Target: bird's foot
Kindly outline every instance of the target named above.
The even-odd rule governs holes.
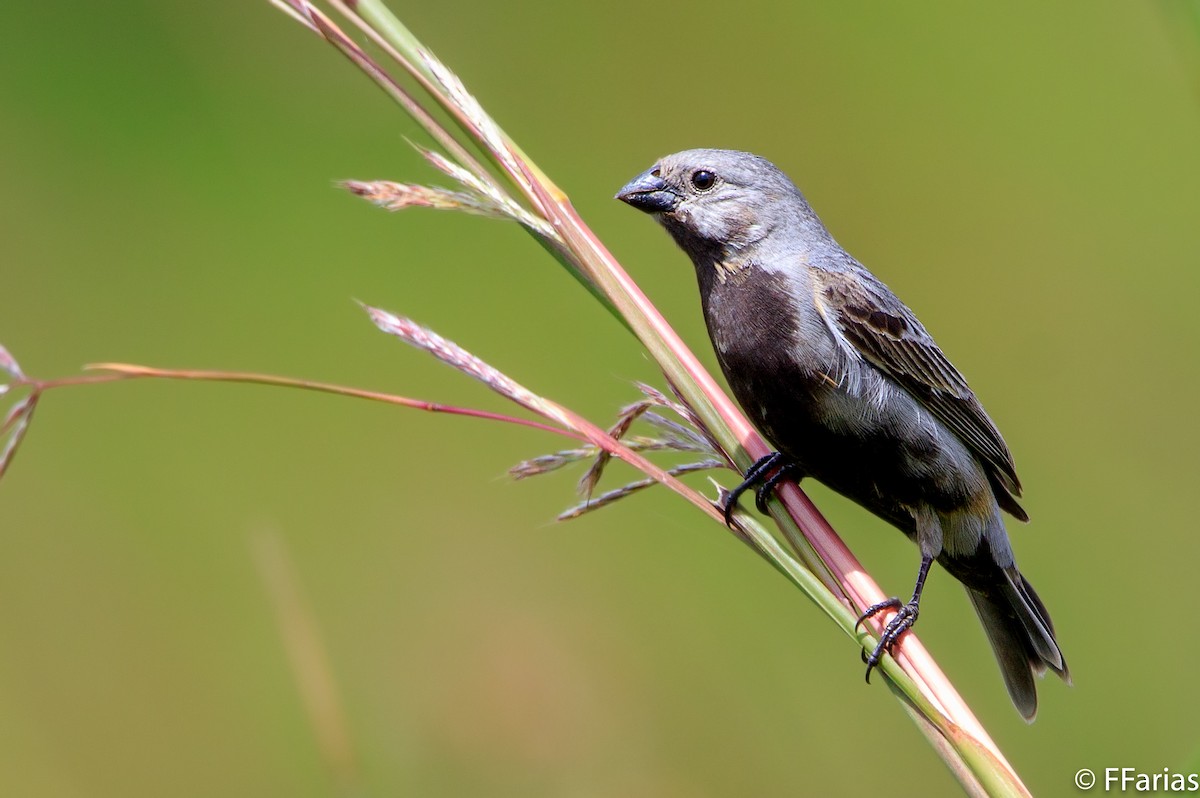
[[[865,677],[868,684],[872,670],[879,665],[885,653],[891,653],[900,636],[914,625],[919,613],[919,604],[915,600],[903,605],[895,596],[868,607],[858,618],[855,625],[855,630],[867,620],[885,610],[896,610],[895,614],[886,625],[871,655],[862,652],[863,660],[867,667]]]
[[[783,463],[775,473],[759,486],[756,492],[755,504],[757,509],[764,514],[768,514],[767,502],[779,483],[790,477],[799,477],[799,466],[793,462],[788,461]]]
[[[723,510],[726,524],[732,528],[732,514],[742,494],[758,484],[756,492],[756,506],[761,512],[766,512],[766,503],[778,483],[794,472],[797,468],[795,464],[787,460],[786,456],[780,452],[776,451],[759,459],[746,471],[743,481],[729,492]],[[767,477],[774,469],[775,473]]]

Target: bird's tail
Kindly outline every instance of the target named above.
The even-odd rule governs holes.
[[[967,592],[983,626],[999,665],[1007,688],[1014,705],[1028,723],[1034,721],[1037,709],[1037,696],[1034,675],[1042,676],[1048,668],[1069,683],[1070,678],[1066,663],[1055,637],[1054,629],[1044,605],[1030,584],[1015,568],[1011,567],[1000,572],[997,579],[983,589],[973,586],[967,587]]]

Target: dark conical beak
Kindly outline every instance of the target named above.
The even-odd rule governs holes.
[[[656,172],[659,168],[655,167],[633,179],[618,192],[615,198],[647,213],[658,213],[669,212],[675,209],[681,199]]]

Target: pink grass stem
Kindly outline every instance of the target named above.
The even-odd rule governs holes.
[[[91,363],[85,368],[113,372],[108,374],[83,375],[47,381],[31,382],[39,390],[82,384],[89,384],[143,378],[210,381],[258,384],[302,389],[375,401],[438,413],[444,413],[512,424],[553,433],[577,440],[585,440],[584,436],[572,430],[490,411],[444,404],[328,383],[247,372],[163,369],[123,363]]]

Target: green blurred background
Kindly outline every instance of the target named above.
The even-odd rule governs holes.
[[[880,683],[865,687],[857,650],[793,588],[729,536],[673,496],[654,491],[563,527],[550,519],[573,500],[574,473],[512,484],[507,466],[561,444],[543,433],[320,396],[245,386],[142,382],[54,392],[44,402],[16,465],[0,486],[0,794],[50,796],[513,796],[956,795],[956,785]],[[975,387],[1015,452],[1033,524],[1011,529],[1022,566],[1051,608],[1077,684],[1043,683],[1040,719],[1029,727],[1013,712],[982,634],[954,581],[934,572],[919,630],[1035,793],[1069,796],[1077,768],[1200,769],[1194,616],[1198,458],[1196,318],[1200,143],[1195,5],[1080,1],[989,6],[736,3],[396,3],[397,10],[557,183],[709,364],[691,267],[657,226],[610,197],[660,154],[693,146],[729,146],[766,154],[795,178],[838,238],[914,307]],[[57,376],[96,360],[277,372],[507,411],[485,388],[372,330],[352,297],[416,317],[541,392],[603,423],[635,395],[631,380],[659,381],[637,344],[520,231],[495,221],[418,211],[389,216],[331,186],[340,177],[437,181],[404,142],[418,130],[344,60],[264,2],[21,3],[9,10],[0,73],[0,339],[33,375]],[[281,543],[326,651],[352,747],[351,760],[330,768],[305,711],[255,550],[264,535]],[[914,547],[867,513],[813,486],[812,495],[887,590],[908,591],[918,560]]]

